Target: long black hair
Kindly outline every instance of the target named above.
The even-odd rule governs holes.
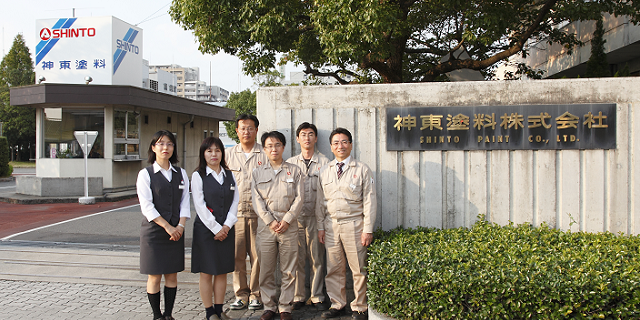
[[[221,150],[221,154],[220,165],[225,170],[229,171],[227,164],[226,165],[225,150],[224,145],[220,139],[216,137],[209,137],[204,139],[200,147],[199,156],[199,163],[197,169],[194,171],[198,171],[203,177],[206,175],[206,170],[207,164],[206,160],[204,156],[205,151],[213,145],[217,147]]]
[[[176,151],[178,147],[177,146],[176,139],[174,135],[170,131],[166,130],[160,130],[154,134],[151,140],[148,150],[148,163],[153,164],[156,160],[156,155],[152,148],[159,141],[165,136],[169,138],[174,145],[173,153],[169,160],[172,165],[179,162]]]

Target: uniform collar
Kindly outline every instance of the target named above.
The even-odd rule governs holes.
[[[155,163],[154,161],[153,167],[154,173],[156,173],[161,170],[163,170],[156,161]],[[166,171],[171,171],[178,172],[172,165],[170,162],[170,168]]]
[[[262,150],[262,146],[258,143],[256,142],[253,146],[253,147],[250,153],[260,153]],[[236,145],[236,148],[235,152],[238,153],[244,153],[244,151],[241,144],[237,144],[239,145]]]
[[[312,162],[318,162],[318,158],[317,151],[314,151],[313,155],[312,155],[311,159],[308,159]],[[304,156],[303,158],[302,153],[301,153],[296,157],[301,161],[305,161]]]
[[[214,170],[207,166],[206,169],[206,175],[214,174],[218,175]],[[226,173],[224,168],[221,167],[221,172],[223,177],[226,177]]]
[[[339,161],[343,163],[344,163],[345,167],[349,166],[349,165],[351,162],[351,155],[349,156],[345,159],[343,161]],[[333,161],[334,166],[338,163],[337,159],[334,159],[334,163]]]

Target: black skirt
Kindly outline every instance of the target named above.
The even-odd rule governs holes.
[[[170,241],[170,236],[165,230],[153,221],[150,222],[143,218],[140,235],[140,273],[152,275],[169,274],[180,272],[185,269],[184,259],[185,255],[184,244],[184,235],[177,241]]]
[[[235,267],[235,228],[231,228],[226,239],[222,241],[214,240],[215,235],[203,224],[199,217],[196,217],[194,224],[192,245],[191,272],[196,273],[201,272],[212,275],[217,275],[226,274],[234,271]]]

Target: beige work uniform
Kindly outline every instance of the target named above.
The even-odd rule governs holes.
[[[316,303],[324,302],[324,296],[323,292],[324,284],[324,274],[325,254],[324,245],[320,243],[317,235],[316,204],[317,183],[318,177],[321,167],[329,162],[328,158],[321,153],[317,152],[311,157],[308,167],[302,155],[302,154],[289,158],[287,162],[297,165],[302,171],[305,176],[304,191],[304,203],[302,211],[298,219],[298,262],[295,277],[295,291],[294,302],[304,302],[306,298],[305,281],[306,277],[305,272],[305,267],[307,256],[309,257],[311,274],[310,276],[311,302]]]
[[[261,145],[256,142],[248,159],[240,144],[225,150],[225,156],[229,169],[233,171],[239,193],[238,216],[238,220],[235,226],[235,269],[233,273],[233,288],[238,299],[249,300],[260,300],[259,278],[260,266],[256,245],[257,226],[258,218],[253,209],[251,198],[251,174],[253,169],[268,162],[268,158],[264,152]],[[252,269],[248,285],[247,278],[246,258],[248,252]]]
[[[261,266],[259,280],[261,295],[265,310],[284,312],[291,312],[295,288],[294,287],[298,250],[297,239],[298,229],[297,218],[301,211],[304,199],[304,177],[300,168],[295,165],[285,162],[275,172],[269,162],[253,170],[252,191],[252,200],[254,209],[260,218],[258,220],[258,228],[257,243]],[[275,220],[279,222],[284,221],[290,225],[284,233],[275,233],[268,225]],[[276,286],[275,275],[278,258],[282,275],[279,299],[276,303]]]
[[[362,233],[373,233],[373,227],[375,222],[377,202],[373,174],[367,165],[351,157],[349,163],[344,167],[342,176],[339,180],[337,174],[336,160],[333,160],[321,170],[318,181],[317,208],[316,212],[317,216],[318,230],[325,230],[325,245],[327,253],[327,262],[326,289],[331,302],[331,308],[340,309],[346,307],[346,283],[345,256],[353,275],[355,299],[351,303],[351,310],[363,312],[367,310],[366,291],[366,284],[367,278],[365,268],[367,260],[367,248],[362,245],[361,240]]]

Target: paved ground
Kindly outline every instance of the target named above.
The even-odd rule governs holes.
[[[152,314],[145,293],[146,276],[138,273],[138,237],[141,215],[135,199],[111,203],[101,203],[90,206],[75,204],[12,205],[0,202],[0,299],[3,307],[0,319],[152,319]],[[191,250],[187,250],[187,270],[179,274],[179,289],[174,314],[177,319],[203,319],[204,315],[197,287],[197,275],[189,272]],[[294,319],[321,319],[320,312],[309,306],[293,312]],[[262,311],[226,311],[234,319],[259,319]],[[233,299],[231,288],[231,275],[228,279],[225,310]],[[0,182],[0,193],[11,189],[10,182]],[[191,222],[185,235],[188,249],[191,242]],[[339,319],[344,320],[352,318],[347,314]]]

